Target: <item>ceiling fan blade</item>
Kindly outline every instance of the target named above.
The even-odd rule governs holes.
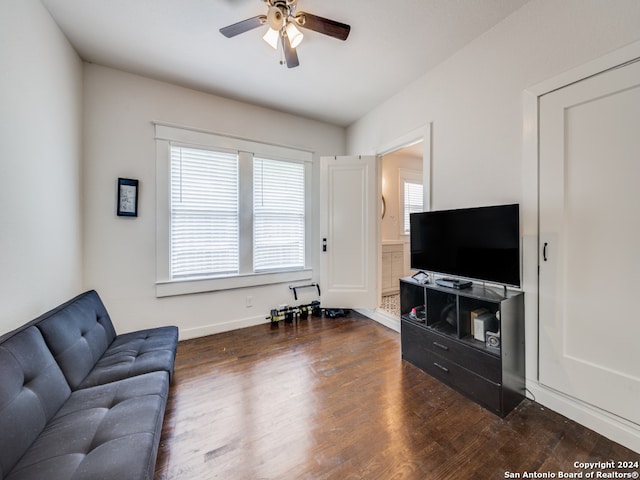
[[[302,27],[339,39],[345,41],[349,35],[351,27],[346,24],[318,16],[304,12],[300,12],[295,17],[298,24]]]
[[[240,34],[244,33],[248,31],[266,24],[267,18],[265,15],[259,15],[231,25],[224,27],[219,30],[222,34],[228,38],[231,38]]]
[[[282,45],[284,53],[286,64],[288,68],[293,68],[299,66],[299,62],[296,50],[290,46],[289,39],[285,36],[281,34]]]

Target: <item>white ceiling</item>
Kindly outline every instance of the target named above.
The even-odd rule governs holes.
[[[299,0],[297,9],[352,25],[351,34],[345,42],[304,29],[305,38],[297,50],[301,65],[293,70],[280,65],[281,54],[273,50],[262,39],[266,26],[229,39],[220,34],[219,28],[267,12],[262,0],[41,0],[84,60],[219,95],[343,126],[347,126],[418,78],[527,2],[523,0]]]

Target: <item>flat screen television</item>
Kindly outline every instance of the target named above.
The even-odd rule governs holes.
[[[519,204],[504,205],[414,213],[410,215],[410,246],[411,268],[441,274],[517,287],[521,286],[520,263],[520,241]]]

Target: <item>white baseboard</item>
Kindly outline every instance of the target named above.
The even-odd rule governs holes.
[[[640,426],[597,408],[544,386],[533,380],[527,378],[527,388],[535,398],[536,402],[612,440],[640,454]]]
[[[267,323],[271,321],[263,316],[257,316],[240,319],[198,327],[186,329],[180,329],[179,334],[179,339],[184,340],[206,336],[258,325]]]
[[[394,316],[383,310],[379,309],[372,310],[370,309],[356,309],[357,312],[372,319],[373,320],[399,333],[400,331],[400,319]]]
[[[270,321],[263,316],[256,316],[219,323],[192,328],[184,329],[180,329],[179,334],[179,339],[184,340],[201,337],[243,328],[264,324]],[[397,332],[400,332],[400,323],[399,319],[380,309],[374,310],[357,309],[356,311]]]

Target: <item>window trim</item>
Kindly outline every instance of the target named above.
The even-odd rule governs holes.
[[[191,279],[159,281],[156,282],[156,297],[163,297],[208,292],[228,290],[274,284],[311,280],[314,272],[309,268],[304,269],[284,272],[275,272],[243,274],[228,276],[224,276],[213,278]]]
[[[203,130],[159,122],[152,122],[155,128],[156,160],[156,296],[161,297],[249,287],[255,286],[308,280],[312,279],[311,258],[311,184],[313,152],[307,150],[208,132]],[[305,164],[305,269],[276,272],[252,272],[253,232],[252,222],[253,208],[253,191],[244,182],[240,182],[240,196],[244,196],[243,203],[248,200],[251,210],[240,208],[240,235],[251,241],[240,241],[240,273],[235,275],[195,279],[170,279],[170,149],[171,144],[196,148],[238,151],[240,175],[248,162],[242,160],[256,156]]]

